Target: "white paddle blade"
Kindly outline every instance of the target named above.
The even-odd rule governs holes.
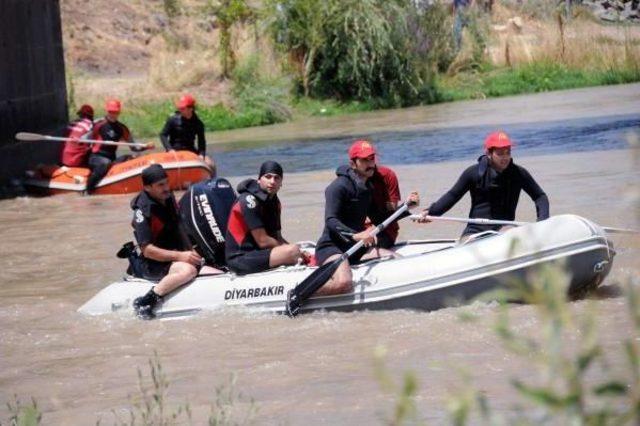
[[[24,132],[20,132],[15,135],[15,139],[25,141],[29,141],[42,140],[47,139],[43,135],[35,133]]]

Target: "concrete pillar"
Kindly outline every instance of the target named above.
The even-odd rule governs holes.
[[[17,143],[14,139],[15,132],[24,131],[43,133],[60,133],[68,120],[67,109],[66,88],[59,0],[0,0],[0,185],[5,184],[9,178],[21,175],[25,169],[38,163],[57,163],[62,145],[49,142],[39,142]]]

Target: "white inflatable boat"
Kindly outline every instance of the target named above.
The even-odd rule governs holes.
[[[401,244],[395,250],[404,257],[371,261],[353,267],[354,289],[352,293],[321,297],[311,297],[300,311],[335,310],[339,311],[397,309],[432,310],[470,301],[488,290],[506,286],[515,279],[525,280],[538,266],[551,262],[562,262],[572,275],[569,291],[571,296],[579,296],[599,285],[610,270],[615,252],[601,227],[586,219],[572,215],[560,215],[544,221],[512,229],[502,234],[490,235],[459,246],[454,240],[431,240]],[[309,275],[315,268],[302,266],[280,268],[262,273],[240,276],[229,273],[210,276],[199,276],[191,283],[165,298],[155,312],[159,318],[191,315],[200,311],[239,306],[276,313],[284,312],[287,292]],[[132,304],[133,299],[147,292],[153,282],[132,278],[109,285],[78,309],[80,313],[98,315],[121,311],[133,313]]]

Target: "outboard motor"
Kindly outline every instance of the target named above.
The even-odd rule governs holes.
[[[191,186],[189,190],[183,195],[179,202],[180,214],[187,233],[196,250],[205,260],[208,265],[220,267],[225,265],[225,238],[230,211],[236,199],[236,194],[229,181],[223,178],[214,178]]]

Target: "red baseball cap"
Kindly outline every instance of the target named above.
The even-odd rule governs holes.
[[[106,102],[105,109],[108,112],[114,113],[118,112],[118,114],[121,110],[121,103],[118,99],[114,99]]]
[[[193,96],[189,94],[184,94],[186,95],[181,96],[176,105],[178,109],[183,109],[188,107],[192,107],[191,108],[195,107],[196,102],[194,97]]]
[[[484,141],[484,145],[485,149],[500,148],[512,147],[513,145],[512,141],[506,133],[502,131],[497,131],[489,134]]]
[[[376,155],[376,151],[373,145],[369,141],[363,140],[356,140],[351,146],[348,151],[349,158],[353,160],[357,158],[366,158],[372,155]]]

